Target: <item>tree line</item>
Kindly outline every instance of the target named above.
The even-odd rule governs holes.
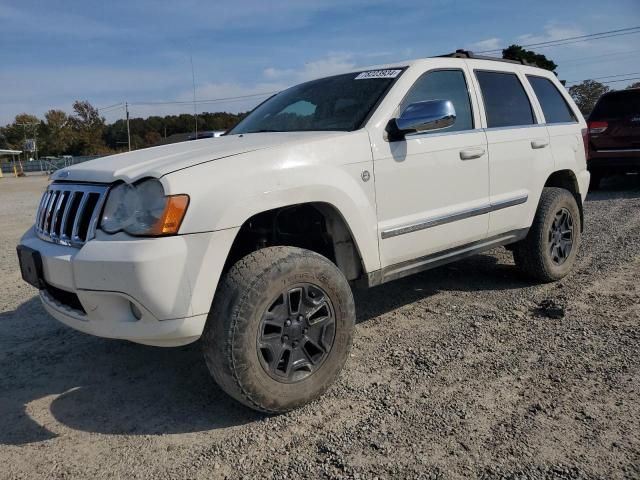
[[[69,115],[61,110],[49,110],[42,118],[26,113],[17,114],[12,123],[0,128],[0,149],[24,150],[25,139],[36,139],[39,156],[82,155],[96,155],[120,152],[128,150],[128,141],[126,120],[120,119],[108,125],[105,120],[91,103],[85,100],[73,102],[73,113]],[[160,144],[173,135],[193,132],[195,127],[194,116],[190,114],[154,116],[146,118],[131,118],[129,123],[132,149],[144,148]],[[197,131],[218,130],[227,130],[239,122],[247,113],[205,112],[197,114]]]
[[[126,120],[122,119],[108,125],[96,108],[87,101],[76,101],[73,105],[73,114],[69,115],[62,110],[49,110],[42,119],[30,114],[24,113],[17,115],[12,123],[0,128],[0,149],[5,148],[20,150],[24,149],[24,139],[36,139],[39,153],[43,156],[108,154],[128,150],[128,141]],[[130,119],[131,148],[136,149],[161,144],[173,135],[193,132],[195,127],[194,116],[190,114],[158,116]],[[585,117],[589,115],[599,97],[611,89],[608,86],[594,80],[586,80],[578,84],[570,86],[568,90]],[[239,122],[247,113],[206,112],[197,114],[197,131],[218,130],[227,130]],[[501,51],[504,59],[523,60],[554,72],[558,65],[543,55],[516,45],[512,45]],[[627,88],[640,88],[640,82],[636,82]]]

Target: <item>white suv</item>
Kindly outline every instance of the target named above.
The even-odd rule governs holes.
[[[476,57],[465,51],[447,56],[417,60],[336,75],[294,86],[266,100],[223,137],[198,140],[110,156],[58,171],[43,195],[34,226],[21,239],[18,251],[24,279],[37,287],[46,310],[63,323],[89,334],[161,346],[179,346],[202,338],[205,359],[214,378],[227,393],[254,409],[280,413],[316,399],[336,378],[348,357],[356,315],[351,285],[373,286],[498,246],[509,245],[518,266],[541,282],[563,278],[574,264],[581,236],[583,202],[589,182],[584,145],[586,124],[569,95],[551,72],[514,62]]]

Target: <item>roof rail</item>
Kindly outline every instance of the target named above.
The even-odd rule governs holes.
[[[514,60],[495,57],[487,56],[477,55],[470,51],[462,49],[457,49],[455,52],[447,54],[436,56],[438,57],[461,58],[465,58],[481,60],[486,60],[503,62],[510,63],[519,64],[536,67],[538,66],[523,59],[519,60]]]

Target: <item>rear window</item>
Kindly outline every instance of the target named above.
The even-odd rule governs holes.
[[[535,123],[532,108],[526,93],[517,75],[512,73],[485,71],[476,71],[476,76],[480,85],[487,118],[487,124],[489,128],[528,125]]]
[[[640,115],[640,90],[625,90],[606,94],[600,98],[589,118],[591,120],[597,120],[618,118],[632,116]]]
[[[562,95],[553,83],[548,78],[527,75],[527,78],[533,89],[541,105],[545,118],[546,123],[556,123],[574,122],[578,121]]]

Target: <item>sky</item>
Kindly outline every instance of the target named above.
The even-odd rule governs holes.
[[[52,107],[70,112],[73,100],[86,99],[99,108],[128,101],[132,117],[193,112],[192,58],[199,111],[243,111],[252,107],[267,94],[308,79],[365,66],[441,54],[464,48],[478,51],[499,48],[513,43],[526,44],[612,30],[640,26],[640,0],[523,1],[383,0],[276,0],[216,1],[108,0],[0,0],[0,125],[11,122],[17,113],[26,112],[41,116]],[[640,33],[537,50],[559,63],[559,78],[570,81],[631,73],[640,78]],[[123,117],[124,108],[117,106],[100,110],[109,123]],[[251,97],[214,103],[210,100],[251,95]],[[616,89],[627,85],[622,82],[608,84]],[[153,102],[186,102],[161,105]]]

